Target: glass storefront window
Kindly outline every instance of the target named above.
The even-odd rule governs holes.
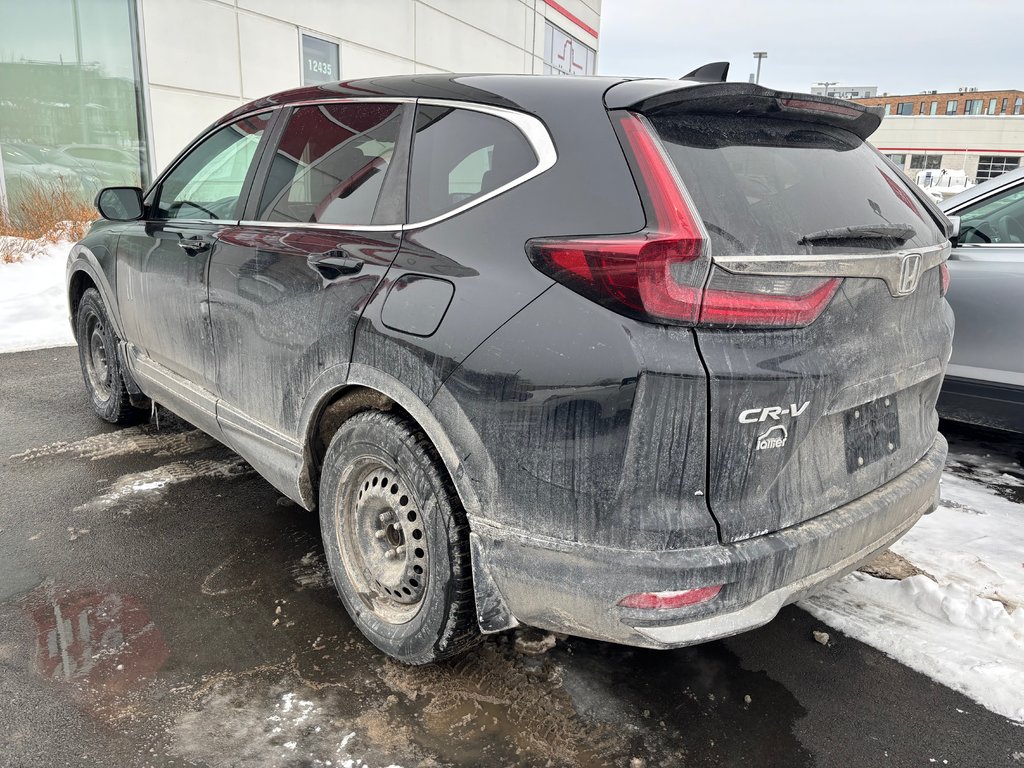
[[[0,191],[12,208],[28,191],[59,184],[84,200],[91,200],[101,187],[117,185],[141,186],[149,181],[139,64],[134,0],[0,0],[0,168]]]

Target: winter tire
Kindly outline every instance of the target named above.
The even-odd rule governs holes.
[[[327,561],[341,599],[357,627],[378,649],[407,664],[423,664],[459,655],[478,639],[468,546],[468,525],[454,490],[426,435],[396,415],[366,410],[347,420],[334,436],[326,454],[320,489],[320,522]]]
[[[119,340],[112,326],[100,295],[94,287],[84,292],[79,302],[75,318],[75,328],[82,374],[94,409],[99,417],[110,423],[123,424],[138,416],[138,411],[131,405],[122,374],[118,348]]]

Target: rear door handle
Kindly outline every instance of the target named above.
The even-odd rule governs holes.
[[[190,256],[195,256],[200,253],[209,250],[211,246],[211,242],[205,238],[198,236],[188,238],[183,238],[178,241],[178,245]]]
[[[328,279],[335,279],[342,276],[358,274],[361,270],[363,265],[363,260],[348,256],[344,251],[334,250],[323,254],[313,254],[308,257],[307,263]]]

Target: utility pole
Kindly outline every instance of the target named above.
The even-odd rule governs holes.
[[[761,69],[762,60],[765,59],[768,55],[766,51],[756,51],[752,53],[754,57],[757,61],[757,65],[754,83],[759,84],[760,73]]]
[[[825,91],[823,95],[828,96],[828,90],[829,86],[838,84],[838,81],[824,81],[815,83],[816,85],[823,86]]]

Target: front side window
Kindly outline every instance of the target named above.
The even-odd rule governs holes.
[[[394,221],[376,221],[374,217],[385,176],[390,164],[398,138],[402,111],[401,105],[372,103],[338,103],[301,107],[293,113],[280,139],[258,207],[259,220],[356,226],[401,223]]]
[[[538,165],[538,159],[530,144],[518,128],[508,121],[496,116],[471,110],[428,106],[418,108],[409,185],[410,222],[422,222],[444,214],[497,190],[528,173]]]
[[[958,212],[961,218],[961,232],[958,243],[965,244],[1018,244],[1024,242],[1024,187],[1017,185],[983,200]]]
[[[271,113],[265,112],[238,121],[218,130],[199,143],[160,183],[154,218],[171,219],[229,220],[237,217],[237,207],[246,178],[261,138],[267,126]]]

